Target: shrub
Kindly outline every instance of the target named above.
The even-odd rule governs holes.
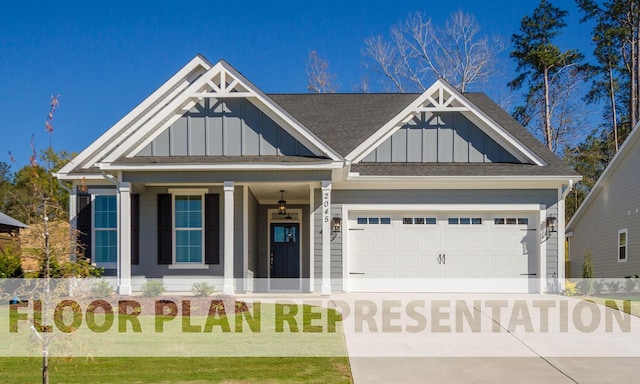
[[[605,286],[605,284],[604,280],[601,279],[601,280],[593,282],[593,288],[594,292],[596,295],[600,295],[603,291]]]
[[[22,277],[23,273],[21,266],[21,262],[20,258],[17,253],[13,247],[7,247],[3,250],[0,250],[0,278],[11,278]]]
[[[619,281],[615,280],[611,280],[605,283],[609,292],[611,293],[615,293],[619,291],[621,285]]]
[[[165,291],[165,287],[162,281],[158,280],[148,280],[142,287],[143,292],[143,296],[150,297],[156,297],[163,293]]]
[[[90,290],[93,297],[98,298],[107,298],[113,295],[113,287],[108,281],[103,279],[99,279],[92,284]]]
[[[575,295],[577,291],[576,287],[576,283],[568,280],[565,283],[565,295],[568,296],[573,296]]]
[[[191,289],[193,294],[198,297],[203,297],[210,296],[214,291],[215,287],[210,285],[207,282],[203,281],[201,282],[197,282],[192,285],[192,289]]]
[[[633,277],[626,277],[625,279],[624,286],[624,290],[627,292],[632,292],[635,287],[637,283],[637,280]]]
[[[586,295],[591,295],[593,292],[593,265],[591,255],[589,251],[586,251],[584,255],[582,276],[583,280],[579,284],[581,291]]]

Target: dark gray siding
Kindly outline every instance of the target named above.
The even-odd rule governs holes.
[[[459,112],[441,112],[435,113],[423,112],[397,131],[377,148],[364,158],[362,162],[453,162],[457,163],[478,162],[491,162],[514,163],[518,162],[514,157]]]
[[[248,197],[248,210],[247,214],[248,240],[248,266],[249,270],[253,271],[255,276],[258,271],[258,252],[259,248],[258,241],[259,226],[258,213],[258,208],[259,204],[251,190],[249,188]]]
[[[249,101],[244,99],[233,99],[217,100],[212,98],[203,100],[188,112],[181,117],[140,152],[136,156],[216,156],[285,155],[310,156],[314,154],[263,113]]]
[[[245,223],[244,224],[243,205],[243,197],[244,189],[240,186],[236,186],[234,190],[234,278],[243,278],[243,259],[244,251],[243,230]],[[222,203],[221,211],[224,218],[224,195],[222,195]],[[224,230],[224,223],[221,223],[223,232]],[[225,256],[221,254],[221,261]],[[223,239],[224,241],[224,234]]]

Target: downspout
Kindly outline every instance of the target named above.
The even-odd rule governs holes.
[[[564,201],[573,188],[574,183],[573,179],[570,179],[567,188],[563,190],[562,194],[562,198]]]

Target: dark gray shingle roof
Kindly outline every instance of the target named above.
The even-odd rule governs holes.
[[[344,157],[417,98],[420,94],[395,94],[281,94],[267,95]],[[430,163],[423,164],[419,163],[401,164],[392,163],[369,166],[362,164],[353,166],[352,170],[363,174],[394,175],[465,175],[558,175],[578,177],[579,175],[542,144],[525,128],[487,96],[482,93],[464,93],[466,98],[515,138],[545,161],[548,165],[543,167],[527,164],[499,164],[481,163],[463,170],[469,163],[454,164]]]
[[[269,97],[341,155],[345,156],[353,150],[417,98],[418,94],[270,94]]]
[[[332,160],[325,158],[315,157],[266,155],[264,156],[141,156],[130,158],[121,158],[114,162],[114,164],[202,164],[231,163],[239,163],[243,164],[252,163],[268,164],[291,163],[302,164],[306,163],[313,164],[330,164]]]

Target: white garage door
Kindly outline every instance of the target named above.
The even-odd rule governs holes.
[[[425,212],[349,212],[347,268],[349,291],[358,292],[532,292],[537,290],[538,248],[536,242],[537,234],[534,214],[519,212],[498,213],[464,212],[433,213]]]

